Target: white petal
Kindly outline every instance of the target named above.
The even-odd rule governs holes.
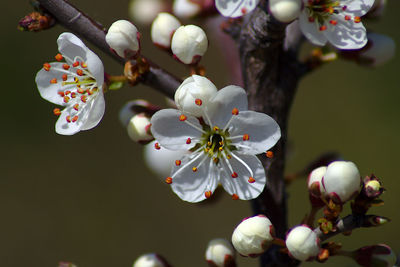
[[[99,92],[95,99],[90,103],[90,107],[89,108],[88,113],[84,119],[83,124],[81,130],[88,130],[93,128],[98,125],[104,114],[105,110],[105,103],[104,96],[102,92]]]
[[[213,124],[221,128],[223,128],[232,116],[232,110],[236,107],[239,111],[248,110],[248,104],[246,92],[242,88],[238,86],[230,85],[219,90],[215,96],[211,98],[207,107],[207,112],[209,115]]]
[[[187,150],[193,147],[196,144],[193,142],[190,144],[186,144],[186,140],[189,138],[199,138],[202,133],[197,129],[191,126],[184,121],[180,121],[179,118],[182,113],[180,111],[173,109],[164,109],[157,112],[152,116],[151,121],[151,131],[153,135],[156,139],[161,145],[161,146],[171,150]],[[187,115],[187,121],[194,125],[200,129],[202,128],[197,119]]]
[[[302,32],[310,42],[316,45],[323,46],[326,44],[327,40],[325,36],[319,31],[319,27],[317,23],[318,22],[310,22],[309,19],[309,14],[306,8],[305,9],[304,7],[303,12],[300,13],[299,18],[299,22],[300,28]]]
[[[338,22],[336,26],[330,25],[332,24],[327,23],[327,30],[324,31],[324,34],[331,44],[340,49],[357,49],[361,48],[365,46],[368,40],[366,34],[366,30],[361,22],[356,23],[352,20],[347,21],[344,19],[344,15],[348,14],[347,12],[343,12],[343,16],[335,15],[330,16]]]
[[[86,63],[90,72],[96,80],[100,88],[104,81],[104,68],[102,62],[99,57],[86,47],[86,46],[78,37],[71,33],[66,32],[61,34],[57,40],[59,52],[66,57],[67,62],[71,64],[73,62],[69,62],[69,59],[73,61],[75,57],[79,57],[83,59]]]
[[[216,0],[215,2],[217,10],[224,16],[227,17],[231,17],[233,18],[242,16],[254,10],[257,5],[259,1],[260,0]]]
[[[81,119],[75,122],[72,122],[68,123],[66,119],[67,116],[70,116],[72,108],[70,105],[69,107],[67,107],[62,111],[60,116],[56,123],[55,127],[55,131],[59,134],[64,135],[72,135],[80,131],[82,127],[83,123]]]
[[[64,91],[68,89],[72,89],[73,87],[72,85],[62,86],[62,75],[67,73],[55,69],[63,69],[62,67],[63,63],[55,62],[49,64],[51,67],[49,71],[42,69],[38,72],[36,76],[35,81],[39,90],[41,97],[52,103],[59,105],[65,106],[63,99],[58,93],[60,91]],[[57,78],[57,83],[54,84],[49,82],[54,78]],[[72,78],[69,79],[72,81]]]
[[[239,151],[246,154],[257,154],[262,153],[269,149],[277,143],[281,136],[280,128],[276,121],[272,118],[266,114],[252,111],[244,111],[233,117],[230,128],[229,132],[232,137],[237,136],[242,136],[245,134],[249,134],[249,140],[245,141],[241,138],[237,138],[233,140],[233,145],[236,145]],[[245,146],[244,148],[240,146]]]
[[[376,0],[342,0],[341,3],[341,5],[346,5],[346,12],[350,12],[353,16],[358,16],[360,17],[366,14],[373,5],[375,1]]]
[[[242,160],[250,167],[253,172],[255,181],[254,183],[249,183],[248,180],[250,176],[249,171],[245,168],[243,164],[233,157],[229,161],[232,167],[233,171],[238,174],[238,178],[232,178],[229,168],[223,162],[224,167],[220,178],[220,182],[226,191],[230,194],[237,194],[240,199],[247,200],[256,198],[263,190],[265,186],[266,182],[266,178],[263,166],[257,157],[252,155],[244,155],[237,153],[236,154]]]
[[[196,166],[197,167],[203,158],[203,157],[209,157],[201,152],[202,156],[189,165],[187,164],[194,155],[185,155],[181,160],[181,166],[174,166],[174,167],[171,173],[173,174],[180,171],[174,176],[171,186],[173,191],[183,200],[190,202],[197,202],[201,201],[205,199],[205,192],[209,190],[213,193],[218,183],[218,176],[217,178],[216,168],[210,168],[211,159],[207,158],[205,162],[200,166],[196,172],[192,172],[192,168]],[[183,167],[185,169],[179,171]]]

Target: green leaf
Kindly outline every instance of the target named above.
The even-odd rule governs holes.
[[[124,84],[124,82],[120,81],[116,81],[118,82],[113,82],[109,85],[108,89],[111,90],[117,90],[121,88]]]

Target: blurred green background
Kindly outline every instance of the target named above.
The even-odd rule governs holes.
[[[157,252],[165,256],[175,266],[206,266],[203,257],[208,240],[217,237],[230,238],[233,229],[241,219],[252,214],[248,202],[232,201],[226,193],[215,203],[196,205],[183,202],[162,182],[143,166],[142,147],[132,142],[118,120],[118,110],[126,101],[137,98],[146,98],[156,103],[165,103],[162,97],[146,86],[130,87],[107,94],[106,114],[97,128],[70,137],[57,135],[54,131],[55,118],[52,114],[53,105],[41,99],[34,83],[34,77],[44,62],[51,61],[57,52],[56,38],[64,30],[59,26],[43,33],[26,33],[17,31],[16,26],[19,19],[31,11],[28,1],[8,1],[0,25],[2,36],[0,45],[3,56],[1,68],[2,91],[0,148],[2,152],[0,157],[0,267],[39,267],[56,266],[59,260],[72,261],[82,267],[131,266],[135,258],[144,253]],[[400,137],[399,74],[400,58],[396,57],[379,69],[368,69],[340,60],[325,66],[307,77],[301,82],[291,115],[289,133],[291,148],[288,160],[287,173],[298,170],[319,154],[328,151],[338,151],[347,159],[356,162],[363,176],[373,173],[382,178],[387,191],[383,196],[386,203],[384,207],[374,208],[370,212],[392,218],[393,222],[378,228],[357,230],[349,237],[337,237],[347,250],[377,243],[387,243],[399,254],[400,250],[399,220],[400,186],[397,175],[399,164]],[[116,19],[128,18],[127,9],[128,1],[86,1],[73,2],[107,27]],[[289,187],[289,222],[291,226],[298,224],[309,208],[304,180],[298,180]],[[391,37],[400,44],[399,20],[397,12],[400,8],[400,1],[390,0],[382,21],[367,23],[369,28]],[[213,79],[219,88],[229,84],[228,71],[211,36],[211,46],[203,61],[209,77]],[[143,53],[169,70],[182,75],[185,69],[149,44],[149,28],[142,26]],[[122,68],[100,52],[108,73],[118,74]],[[325,266],[355,266],[351,260],[338,257],[329,260]],[[240,266],[257,266],[258,259],[239,258]],[[305,263],[304,266],[314,266],[318,263]]]

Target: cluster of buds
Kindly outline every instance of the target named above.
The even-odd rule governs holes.
[[[231,244],[226,239],[218,238],[219,239],[214,239],[210,241],[208,245],[206,250],[205,257],[207,262],[210,267],[234,267],[236,266],[235,257],[235,252]]]
[[[170,264],[160,255],[153,253],[148,253],[150,254],[145,254],[136,259],[132,267],[170,267]]]

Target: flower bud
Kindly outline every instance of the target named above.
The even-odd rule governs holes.
[[[134,261],[133,267],[168,267],[170,266],[163,257],[157,254],[151,253],[140,256],[135,262]]]
[[[274,230],[273,226],[271,222],[266,216],[262,215],[258,215],[256,216],[247,218],[242,221],[235,229],[232,236],[232,242],[234,247],[241,255],[246,256],[254,257],[259,255],[266,251],[272,243],[274,234]]]
[[[391,267],[395,265],[396,261],[396,256],[390,247],[384,244],[376,244],[378,245],[366,246],[361,248],[355,251],[354,252],[354,259],[362,266],[368,267],[373,266],[384,266]]]
[[[322,180],[322,183],[327,195],[331,197],[335,202],[340,203],[344,203],[349,200],[353,198],[360,189],[361,179],[360,174],[356,166],[353,162],[347,161],[335,161],[328,165],[326,172]]]
[[[293,228],[288,234],[286,238],[286,246],[289,251],[289,255],[298,260],[304,261],[310,258],[318,255],[320,247],[319,244],[319,239],[312,229],[307,226],[301,225]]]
[[[235,261],[235,253],[233,248],[231,244],[225,239],[219,239],[221,238],[217,239],[214,239],[209,242],[206,252],[205,256],[206,260],[209,264],[209,266],[214,267],[232,267],[236,266]]]
[[[135,23],[144,24],[150,24],[160,12],[167,11],[168,7],[164,2],[164,0],[131,0],[129,6],[129,14],[132,19]]]
[[[309,192],[313,195],[317,197],[319,197],[324,193],[324,189],[322,185],[322,179],[326,172],[327,167],[323,166],[313,170],[310,174],[308,178],[308,186]]]
[[[206,78],[198,75],[193,75],[187,78],[183,82],[178,88],[175,93],[175,102],[179,110],[185,113],[188,113],[194,116],[199,117],[203,116],[203,110],[202,105],[206,105],[210,98],[214,96],[217,92],[217,89],[213,83]],[[201,100],[201,105],[198,105],[198,102],[195,100]]]
[[[111,25],[106,35],[106,41],[110,47],[115,53],[121,57],[126,58],[131,58],[135,56],[139,50],[140,46],[139,40],[140,38],[140,34],[135,26],[130,22],[126,20],[118,20]]]
[[[186,19],[189,18],[193,17],[197,15],[201,12],[201,6],[197,3],[193,2],[190,0],[174,0],[173,6],[172,8],[173,12],[177,17]]]
[[[169,176],[174,165],[176,160],[181,159],[185,152],[169,150],[163,147],[156,149],[156,141],[153,141],[148,144],[144,146],[143,155],[145,164],[146,164],[149,170],[159,177],[164,181],[165,177]]]
[[[150,118],[145,115],[144,113],[141,113],[136,115],[131,118],[127,127],[127,131],[129,136],[133,141],[141,143],[146,143],[154,139],[150,132]]]
[[[376,67],[382,65],[394,57],[396,45],[392,38],[385,35],[369,32],[371,33],[367,33],[368,43],[364,49],[360,50],[360,53],[358,61],[361,65],[371,66],[372,67]]]
[[[162,12],[164,13],[159,13],[158,15],[153,22],[151,28],[151,36],[153,43],[164,48],[170,49],[171,45],[171,40],[174,33],[181,25],[181,24],[175,17],[168,13]]]
[[[383,193],[384,189],[382,186],[381,182],[379,180],[376,176],[372,174],[373,175],[365,177],[364,182],[363,193],[369,198],[376,198],[380,196]]]
[[[271,14],[278,20],[282,22],[287,23],[292,21],[298,17],[301,11],[302,5],[302,1],[300,0],[269,0],[269,9]]]
[[[200,27],[193,25],[188,25],[186,26],[182,26],[177,29],[172,37],[171,48],[175,58],[185,64],[194,64],[198,62],[205,53],[207,49],[208,45],[208,40],[206,35],[204,31]]]

